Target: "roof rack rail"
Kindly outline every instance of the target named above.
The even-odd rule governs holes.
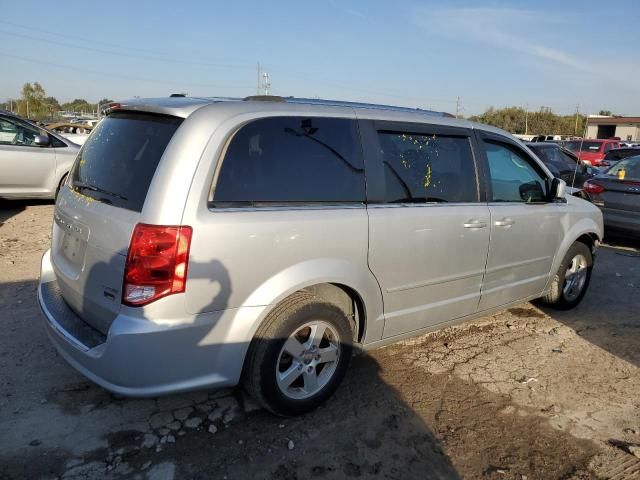
[[[449,117],[455,117],[451,114],[446,112],[435,111],[417,108],[395,106],[380,104],[366,103],[346,101],[321,99],[300,98],[292,97],[285,97],[286,103],[306,104],[347,107],[356,108],[379,109],[402,112],[408,112],[421,113],[438,116]]]
[[[258,101],[279,102],[285,102],[284,98],[280,96],[268,95],[255,95],[253,96],[248,96],[244,98],[243,97],[243,101]]]

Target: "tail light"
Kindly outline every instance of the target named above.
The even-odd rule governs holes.
[[[591,181],[586,181],[583,186],[583,190],[588,193],[591,194],[599,194],[605,191],[604,187],[598,184]]]
[[[192,228],[188,226],[163,226],[143,224],[137,224],[134,229],[126,262],[123,286],[123,303],[130,306],[139,306],[147,304],[167,295],[185,292],[189,252],[192,234]]]

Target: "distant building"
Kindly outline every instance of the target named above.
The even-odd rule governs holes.
[[[640,141],[640,117],[624,117],[602,116],[589,116],[587,119],[587,129],[586,138],[593,139],[606,139],[616,137],[623,141]]]

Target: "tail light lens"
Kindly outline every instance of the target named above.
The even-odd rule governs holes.
[[[596,183],[589,181],[588,181],[584,183],[583,188],[584,191],[590,194],[597,194],[601,193],[605,191],[604,187]]]
[[[164,226],[141,224],[137,224],[134,229],[128,253],[125,269],[123,289],[123,303],[130,306],[141,306],[168,295],[185,292],[189,252],[192,234],[192,228],[188,226]]]

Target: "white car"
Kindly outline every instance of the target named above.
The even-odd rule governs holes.
[[[51,131],[36,125],[7,111],[0,110],[0,198],[55,198],[60,187],[67,175],[80,149],[79,145]]]

